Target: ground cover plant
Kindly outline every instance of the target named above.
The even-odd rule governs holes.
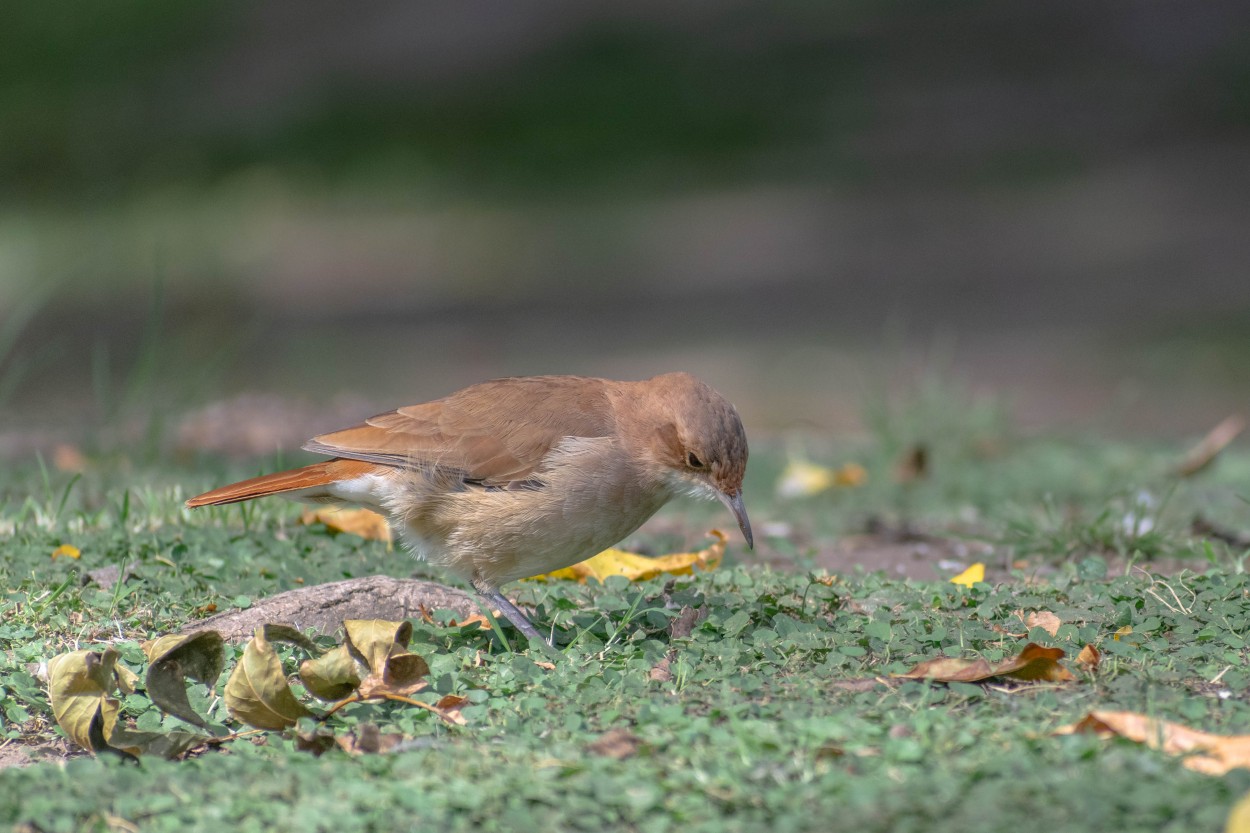
[[[754,555],[731,541],[722,565],[709,572],[632,581],[519,583],[510,589],[557,633],[557,656],[526,647],[511,629],[452,623],[448,612],[412,617],[409,649],[429,666],[419,700],[455,703],[458,722],[395,699],[350,703],[322,721],[305,716],[289,729],[250,732],[226,714],[228,671],[243,659],[243,643],[223,645],[224,673],[211,685],[187,684],[188,703],[214,735],[241,734],[174,760],[82,754],[58,729],[47,692],[47,661],[74,650],[116,651],[116,662],[143,679],[151,661],[140,644],[212,614],[251,607],[277,592],[376,573],[444,579],[379,542],[300,522],[300,508],[278,500],[192,514],[181,498],[247,469],[213,460],[140,462],[106,454],[13,465],[0,479],[0,716],[3,734],[0,776],[0,822],[24,830],[362,830],[430,825],[453,830],[529,829],[965,831],[1036,830],[1218,830],[1250,785],[1250,769],[1207,774],[1188,757],[1093,733],[1056,734],[1096,712],[1129,712],[1220,735],[1250,734],[1247,653],[1250,583],[1244,571],[1250,515],[1250,457],[1232,447],[1197,475],[1177,475],[1184,448],[949,430],[920,445],[909,421],[882,421],[870,440],[757,442],[747,492],[762,545]],[[1068,680],[989,678],[944,684],[895,676],[944,657],[1007,664],[1029,644],[1061,649]],[[714,506],[678,503],[629,541],[650,555],[702,548],[705,530],[724,522]],[[779,497],[773,488],[795,458],[836,470],[853,462],[863,472],[807,496]],[[143,687],[119,696],[120,716],[138,733],[198,729],[162,711]],[[274,642],[295,694],[319,716],[330,709],[309,697],[297,672],[302,649]],[[872,558],[902,546],[927,555],[924,578]],[[948,581],[978,561],[986,579],[966,585]],[[340,640],[324,635],[314,647],[327,652]],[[860,540],[854,563],[840,543]]]

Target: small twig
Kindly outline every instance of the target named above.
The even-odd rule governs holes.
[[[1234,666],[1229,665],[1224,668],[1213,678],[1209,682],[1209,684],[1214,685],[1220,682],[1220,681],[1228,670],[1229,670]]]

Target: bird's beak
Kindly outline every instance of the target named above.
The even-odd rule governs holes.
[[[753,537],[750,523],[744,503],[741,490],[732,496],[722,492],[717,493],[719,498],[733,514],[747,543],[749,548],[753,549]]]

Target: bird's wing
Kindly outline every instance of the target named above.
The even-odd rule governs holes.
[[[396,467],[430,469],[452,472],[459,478],[489,486],[505,486],[526,480],[538,470],[549,451],[565,437],[603,437],[611,435],[616,427],[606,392],[606,381],[576,377],[517,377],[478,384],[436,401],[401,408],[372,417],[360,425],[316,437],[303,447],[313,452]]]

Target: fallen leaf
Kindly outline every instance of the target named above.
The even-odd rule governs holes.
[[[833,469],[797,459],[791,459],[783,470],[776,484],[776,493],[778,497],[785,498],[809,497],[829,489],[834,485],[835,473]]]
[[[683,606],[676,617],[669,624],[669,634],[671,639],[685,638],[690,636],[697,625],[709,615],[706,607],[695,608],[688,606]]]
[[[434,704],[436,708],[448,713],[458,711],[465,705],[469,703],[468,697],[459,695],[449,694],[441,698]]]
[[[403,741],[403,735],[394,733],[383,733],[376,724],[368,723],[363,723],[353,732],[335,739],[340,748],[352,755],[373,754],[385,753],[390,751]]]
[[[265,627],[258,627],[226,684],[224,698],[227,709],[234,718],[255,728],[278,730],[294,725],[299,718],[313,716],[295,697],[289,686],[278,655],[265,635]]]
[[[300,520],[303,525],[323,524],[330,532],[352,534],[369,540],[392,541],[392,532],[388,521],[384,516],[366,509],[349,509],[330,507],[308,510],[302,513]]]
[[[109,751],[128,755],[155,754],[172,759],[206,740],[206,736],[188,732],[141,732],[130,729],[120,721],[120,702],[110,695],[119,681],[121,667],[117,666],[118,652],[110,648],[102,652],[78,651],[53,657],[48,664],[50,698],[54,716],[58,724],[71,740],[94,754]]]
[[[308,692],[317,698],[327,701],[335,701],[344,698],[359,687],[361,680],[361,666],[346,645],[340,645],[319,657],[302,661],[299,670],[299,676]]]
[[[1246,420],[1237,414],[1226,418],[1217,425],[1198,443],[1188,451],[1176,469],[1176,474],[1182,477],[1190,477],[1207,468],[1216,458],[1246,427]]]
[[[984,581],[985,575],[985,565],[979,561],[971,565],[965,570],[958,575],[949,580],[951,583],[971,587],[976,583]]]
[[[1136,712],[1095,710],[1076,723],[1057,730],[1055,734],[1070,734],[1080,732],[1091,732],[1103,737],[1117,736],[1161,750],[1167,754],[1186,756],[1182,764],[1192,770],[1210,775],[1222,775],[1234,768],[1250,768],[1250,735],[1227,736],[1198,731],[1173,722],[1159,720]]]
[[[150,663],[145,678],[145,689],[152,702],[163,711],[202,728],[207,728],[208,722],[191,708],[187,695],[186,680],[191,679],[212,689],[224,668],[224,642],[217,632],[209,630],[185,635],[169,635],[141,644]]]
[[[1036,611],[1028,614],[1024,619],[1026,627],[1030,629],[1037,628],[1041,628],[1053,637],[1057,635],[1058,630],[1062,624],[1060,619],[1052,612],[1048,611]]]
[[[50,558],[55,559],[59,557],[67,557],[73,559],[79,559],[81,554],[80,550],[75,546],[67,544],[63,544],[54,549]]]
[[[593,754],[618,760],[629,758],[636,754],[642,744],[641,739],[625,728],[614,728],[605,732],[594,741],[587,745],[587,750]]]
[[[1093,645],[1086,644],[1081,650],[1076,658],[1076,662],[1086,666],[1091,670],[1097,670],[1101,658],[1101,654],[1098,648]]]
[[[782,498],[797,498],[813,496],[834,487],[854,488],[862,485],[867,480],[867,471],[861,464],[849,462],[836,469],[822,466],[804,460],[792,458],[779,477],[776,487],[776,494]]]
[[[395,622],[380,620],[345,620],[346,645],[356,659],[364,664],[369,673],[360,681],[359,694],[363,698],[389,694],[409,694],[425,686],[429,668],[423,658],[406,650],[412,635],[412,625],[409,621]]]
[[[978,682],[994,677],[1006,677],[1028,681],[1066,682],[1075,679],[1074,675],[1058,662],[1066,655],[1062,649],[1044,647],[1029,642],[1016,657],[992,664],[983,658],[969,659],[943,657],[922,661],[908,672],[891,675],[897,678],[908,679],[924,679],[942,682]]]
[[[102,652],[82,650],[56,656],[48,662],[48,687],[53,715],[59,726],[74,743],[94,753],[105,750],[108,746],[103,737],[101,708],[103,700],[109,696],[115,687],[115,665],[120,655],[115,649],[109,648]]]
[[[719,530],[714,529],[707,534],[716,540],[708,547],[698,552],[673,554],[657,557],[648,557],[611,548],[587,560],[572,566],[534,577],[529,580],[574,580],[584,584],[590,577],[602,582],[606,577],[617,575],[624,576],[632,581],[643,581],[662,574],[683,575],[692,574],[696,568],[703,572],[717,569],[723,557],[727,539],[726,535]]]
[[[458,627],[463,628],[475,625],[478,629],[489,631],[493,629],[492,623],[487,617],[480,613],[473,613],[461,620],[452,619],[448,621],[448,627]]]
[[[1121,637],[1133,633],[1133,628],[1130,626],[1123,626],[1115,631],[1113,635],[1113,641],[1120,641]]]
[[[654,682],[668,682],[672,680],[671,665],[671,660],[675,655],[675,651],[671,651],[654,666],[649,671],[649,679]]]
[[[1250,833],[1250,792],[1235,803],[1227,819],[1224,833]]]

